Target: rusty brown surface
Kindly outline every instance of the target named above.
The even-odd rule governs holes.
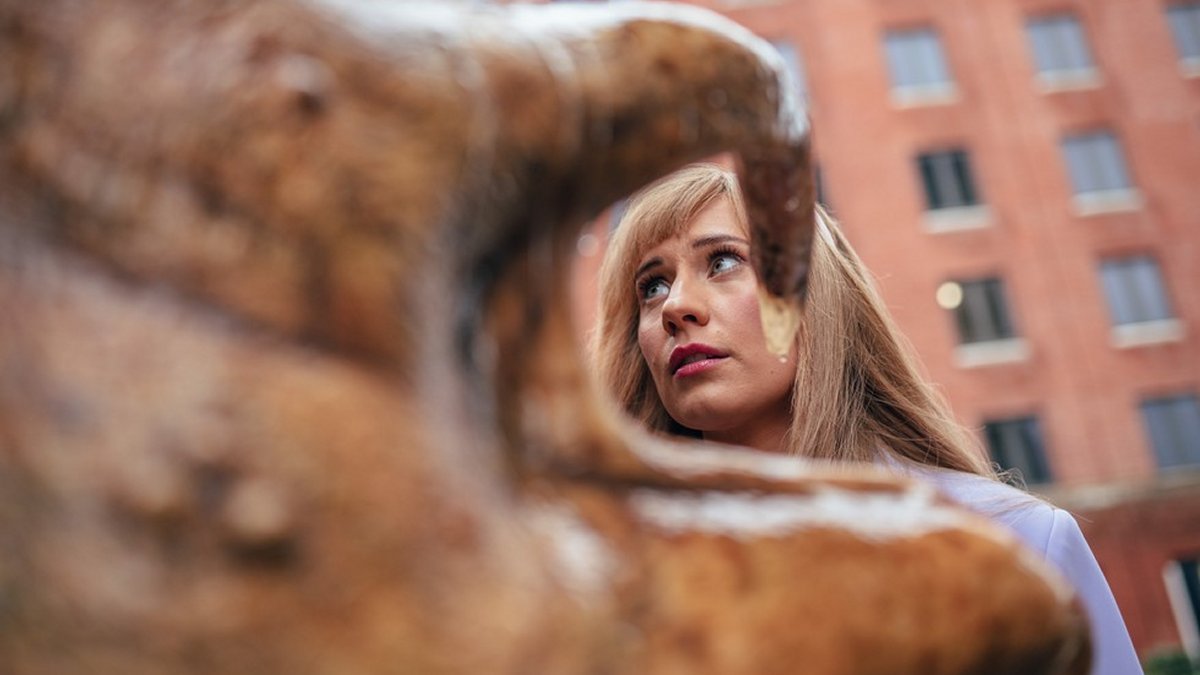
[[[578,225],[612,200],[683,163],[725,149],[744,149],[758,224],[755,253],[770,289],[802,295],[808,236],[807,138],[787,134],[776,75],[732,28],[666,20],[588,18],[539,24],[500,10],[444,15],[387,3],[0,0],[0,671],[7,673],[269,673],[1083,673],[1087,662],[1081,613],[1055,577],[997,532],[910,486],[861,470],[816,469],[785,459],[667,444],[626,429],[588,390],[567,312],[565,274]],[[773,501],[796,516],[777,528],[687,520],[711,502],[771,514]],[[847,525],[822,505],[830,493],[868,499],[867,517]],[[929,527],[860,528],[914,500]],[[801,194],[799,209],[777,203],[784,194]]]

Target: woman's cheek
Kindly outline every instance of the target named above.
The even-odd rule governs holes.
[[[736,325],[745,336],[756,338],[755,347],[761,343],[762,348],[766,350],[766,342],[763,334],[757,289],[757,281],[743,285],[735,303],[736,311],[731,313]]]
[[[638,338],[638,345],[643,360],[652,373],[656,373],[655,362],[655,356],[658,352],[662,339],[654,334],[653,325],[648,319],[643,318],[639,323]]]

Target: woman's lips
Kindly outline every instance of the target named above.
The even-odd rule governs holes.
[[[723,361],[725,357],[710,357],[684,364],[677,368],[673,374],[674,378],[678,379],[687,377],[708,371]]]
[[[668,363],[668,369],[674,378],[686,377],[709,370],[729,355],[711,346],[697,343],[678,346],[671,352]]]

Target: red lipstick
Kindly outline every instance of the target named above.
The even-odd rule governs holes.
[[[671,353],[668,362],[668,369],[672,376],[679,378],[690,376],[704,371],[714,366],[722,359],[726,358],[728,354],[713,347],[699,343],[693,343],[676,347]]]

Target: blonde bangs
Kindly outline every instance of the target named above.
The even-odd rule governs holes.
[[[746,228],[746,213],[736,182],[736,176],[716,165],[702,164],[690,166],[651,185],[633,197],[613,236],[611,250],[619,252],[613,261],[617,270],[627,279],[632,289],[634,269],[646,252],[665,240],[681,234],[699,214],[720,195],[730,199],[741,226]]]

